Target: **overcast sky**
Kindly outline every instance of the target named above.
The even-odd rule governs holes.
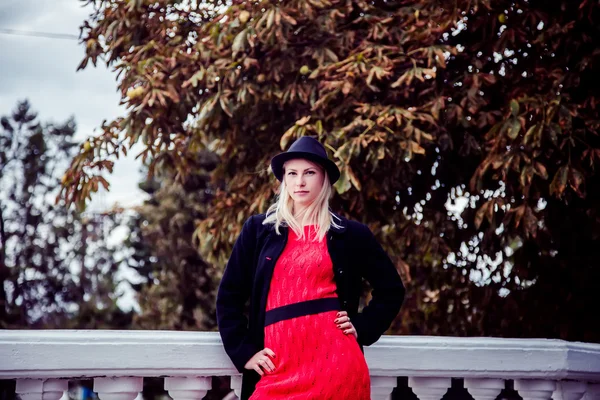
[[[60,34],[79,35],[79,26],[92,10],[83,7],[80,0],[0,0],[0,116],[12,112],[18,100],[28,99],[42,121],[62,122],[73,115],[77,123],[77,138],[82,140],[98,131],[103,119],[111,120],[123,114],[125,109],[120,106],[115,75],[102,64],[95,67],[90,63],[84,71],[75,72],[84,55],[84,47],[76,40],[36,37],[1,33],[3,29]],[[127,207],[138,204],[143,200],[145,194],[136,187],[142,176],[139,171],[140,165],[132,155],[116,164],[113,175],[108,178],[111,185],[110,193],[98,193],[88,209],[93,211],[111,207],[116,202]]]
[[[119,104],[115,75],[102,64],[95,67],[90,63],[84,71],[75,72],[84,54],[84,47],[76,40],[38,37],[1,33],[2,29],[57,34],[79,35],[79,27],[91,11],[83,6],[79,0],[0,0],[0,115],[7,115],[14,109],[18,101],[28,99],[42,122],[63,122],[71,116],[75,117],[78,126],[76,138],[82,140],[99,132],[98,128],[104,119],[111,120],[123,114],[125,110]],[[130,152],[130,156],[117,162],[113,174],[107,177],[111,185],[109,193],[97,193],[87,210],[93,212],[110,208],[116,203],[129,208],[141,203],[147,195],[136,187],[142,176],[139,162],[135,160],[135,152]],[[118,303],[123,309],[138,308],[133,292],[127,284],[121,283],[119,289],[124,292]],[[129,268],[120,269],[119,277],[137,281],[136,275]],[[122,229],[113,232],[110,239],[112,243],[122,240],[126,232]]]

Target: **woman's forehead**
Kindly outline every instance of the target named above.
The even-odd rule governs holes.
[[[319,164],[313,162],[305,159],[299,159],[293,159],[289,160],[284,163],[284,168],[291,169],[304,169],[313,167],[314,168],[320,168]]]

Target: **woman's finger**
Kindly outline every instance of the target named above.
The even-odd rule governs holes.
[[[334,322],[340,324],[338,323],[350,322],[350,318],[347,316],[343,316],[334,320]]]
[[[340,317],[344,317],[348,315],[346,311],[339,311],[337,314],[338,319]]]
[[[351,334],[355,336],[356,338],[357,336],[356,332],[354,328],[353,328],[351,329],[344,330],[344,334],[349,335],[347,334]]]
[[[263,353],[269,356],[274,358],[276,357],[274,352],[269,348],[264,347],[266,348],[263,349]]]
[[[264,374],[264,373],[258,364],[259,363],[255,363],[253,367],[254,370],[261,376],[265,375]]]
[[[271,372],[269,367],[264,359],[259,359],[257,362],[260,368],[268,372]]]
[[[273,372],[274,368],[274,366],[272,362],[266,356],[265,358],[260,360],[260,364],[262,368],[269,372]]]
[[[275,370],[275,366],[273,362],[269,359],[268,358],[264,360],[264,364],[266,365],[267,369],[269,372],[273,372]]]
[[[350,322],[343,322],[345,323],[338,324],[338,327],[342,329],[347,329],[353,326]]]

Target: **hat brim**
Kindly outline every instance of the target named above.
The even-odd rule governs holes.
[[[271,167],[276,178],[281,182],[283,179],[284,168],[283,167],[285,162],[294,159],[305,159],[316,163],[322,166],[326,171],[329,177],[330,182],[332,185],[340,178],[340,172],[336,164],[332,161],[309,152],[291,152],[287,152],[278,154],[271,159]]]

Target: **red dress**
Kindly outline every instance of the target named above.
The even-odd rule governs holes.
[[[274,351],[276,357],[273,361],[275,368],[274,372],[268,372],[260,379],[250,400],[297,399],[370,400],[370,379],[367,365],[356,339],[351,333],[347,335],[335,324],[336,310],[279,321],[265,327],[265,346]],[[337,297],[332,264],[325,239],[317,243],[311,239],[299,240],[293,230],[289,229],[287,244],[275,266],[268,296],[266,310],[303,301],[324,298]],[[305,227],[306,236],[310,235],[309,227]]]

